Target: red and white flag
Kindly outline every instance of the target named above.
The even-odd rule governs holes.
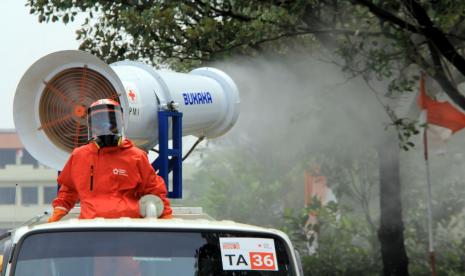
[[[325,206],[330,202],[335,202],[337,201],[335,196],[331,189],[327,185],[327,181],[326,177],[320,174],[320,166],[314,163],[310,168],[310,170],[304,172],[304,178],[305,184],[304,189],[305,203],[305,207],[311,207],[314,199],[318,200],[321,206]],[[318,210],[313,210],[308,213],[308,218],[304,226],[304,231],[308,241],[307,245],[308,253],[309,255],[316,254],[318,247]]]
[[[420,121],[423,123],[428,123],[428,138],[430,146],[434,151],[437,154],[445,153],[445,144],[453,134],[464,128],[465,128],[465,114],[451,104],[447,101],[443,101],[441,102],[433,99],[426,94],[424,75],[422,75],[420,81],[420,88],[418,100],[418,104],[422,112]]]

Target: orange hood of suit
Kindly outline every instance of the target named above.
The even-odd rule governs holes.
[[[149,161],[146,153],[134,146],[130,140],[124,139],[121,145],[117,147],[106,147],[99,149],[95,143],[90,143],[75,149],[59,176],[57,180],[60,187],[57,198],[52,203],[54,208],[59,207],[70,210],[79,199],[81,208],[80,218],[86,219],[98,217],[110,218],[129,217],[136,218],[140,217],[138,199],[147,194],[152,194],[161,198],[164,203],[164,211],[162,217],[170,216],[172,212],[167,195],[167,190],[163,179],[156,174]]]

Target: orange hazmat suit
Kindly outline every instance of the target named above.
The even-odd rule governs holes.
[[[59,210],[65,210],[65,214],[72,209],[79,198],[81,209],[80,218],[89,219],[98,217],[109,218],[129,217],[140,218],[139,199],[146,194],[152,194],[160,197],[164,204],[164,209],[161,218],[171,218],[172,210],[167,195],[167,190],[163,179],[156,174],[149,161],[146,153],[132,144],[131,140],[124,138],[120,146],[99,148],[94,142],[75,149],[59,176],[57,180],[60,187],[57,198],[53,200],[54,213],[48,221],[56,221],[65,215]]]

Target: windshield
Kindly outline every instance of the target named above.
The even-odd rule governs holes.
[[[16,256],[16,266],[14,275],[21,276],[38,275],[65,276],[129,275],[133,276],[184,275],[295,275],[285,244],[282,240],[273,236],[261,235],[254,233],[202,232],[162,232],[140,231],[87,231],[73,232],[42,232],[29,235],[19,244],[19,252]]]

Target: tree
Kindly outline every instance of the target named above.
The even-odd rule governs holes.
[[[381,144],[378,151],[380,156],[379,163],[380,161],[380,226],[378,232],[378,236],[380,241],[382,257],[384,266],[383,269],[383,275],[408,275],[408,260],[404,243],[404,225],[402,219],[402,208],[399,169],[399,150],[394,146],[386,146],[395,142],[395,138],[390,137],[391,133],[385,138],[385,143]]]
[[[344,70],[354,75],[361,75],[368,81],[386,79],[390,81],[389,95],[412,90],[420,68],[430,74],[455,103],[465,109],[465,98],[459,93],[456,85],[465,72],[465,61],[462,55],[464,44],[461,35],[465,26],[462,14],[465,4],[459,1],[424,1],[408,0],[398,1],[343,0],[301,1],[225,1],[221,0],[165,1],[134,0],[108,1],[87,0],[83,1],[57,1],[27,0],[32,12],[38,15],[41,22],[61,20],[66,23],[80,12],[87,12],[88,16],[82,28],[78,32],[78,39],[82,40],[81,49],[89,51],[110,62],[126,58],[146,60],[155,64],[166,63],[174,67],[185,69],[208,61],[222,59],[234,55],[284,55],[291,51],[307,51],[321,46],[328,51],[332,61],[340,64]],[[389,106],[384,106],[400,134],[410,135],[412,129],[409,121],[398,117]],[[392,192],[381,197],[399,202],[400,188],[398,178],[383,182],[382,191]],[[397,217],[396,229],[388,231],[402,232],[402,217]],[[402,213],[399,204],[396,209],[390,209],[398,216]],[[406,252],[402,250],[393,255],[403,256]],[[406,263],[404,259],[402,271],[406,271]],[[384,241],[387,247],[391,246],[390,242]],[[398,189],[389,189],[392,184]]]
[[[465,71],[465,60],[461,54],[465,45],[461,34],[465,26],[461,12],[465,7],[465,3],[458,1],[428,1],[406,0],[398,1],[342,0],[324,1],[222,1],[218,0],[168,1],[140,0],[100,1],[96,0],[76,1],[55,1],[27,0],[31,13],[38,15],[40,22],[73,21],[78,13],[85,12],[87,16],[81,29],[77,31],[77,39],[82,41],[80,48],[91,52],[110,62],[126,58],[147,60],[156,64],[165,63],[184,68],[237,54],[256,55],[265,52],[276,54],[284,54],[292,50],[308,51],[309,47],[321,44],[339,54],[344,60],[343,67],[354,73],[391,79],[391,91],[405,91],[412,88],[411,74],[407,74],[411,65],[415,65],[431,74],[455,103],[465,109],[465,99],[458,91],[449,71],[454,69],[463,75]]]

